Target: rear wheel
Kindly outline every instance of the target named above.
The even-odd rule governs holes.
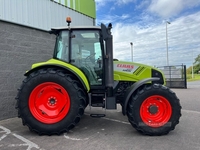
[[[29,101],[28,106],[31,113],[34,117],[35,118],[39,121],[46,124],[51,124],[56,123],[60,121],[64,118],[65,118],[69,111],[70,107],[70,98],[68,92],[60,85],[53,82],[45,82],[41,84],[34,88],[29,97]]]
[[[155,85],[147,85],[138,91],[137,91],[136,95],[133,95],[130,100],[129,103],[128,107],[127,114],[129,121],[136,130],[144,134],[149,135],[162,135],[167,134],[172,130],[173,130],[178,123],[179,123],[179,119],[181,115],[181,107],[179,101],[174,92],[173,92],[168,88],[164,86],[157,84],[153,84]]]
[[[50,68],[48,69],[41,69],[37,71],[32,73],[24,80],[20,89],[19,90],[17,98],[17,106],[19,117],[21,117],[24,125],[28,126],[30,130],[37,132],[39,134],[48,134],[46,135],[59,134],[68,131],[74,127],[80,120],[81,116],[84,114],[84,110],[86,105],[86,92],[82,90],[82,89],[78,81],[75,80],[72,75],[65,73],[62,70]]]

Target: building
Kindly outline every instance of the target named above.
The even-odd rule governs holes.
[[[23,74],[24,74],[26,70],[30,69],[31,64],[36,62],[45,61],[52,57],[55,39],[55,35],[51,35],[47,32],[51,27],[62,26],[66,26],[67,24],[65,19],[69,15],[72,19],[71,25],[91,26],[95,24],[96,13],[95,4],[95,0],[0,0],[0,69],[0,98],[1,102],[0,109],[0,120],[8,118],[17,116],[17,112],[15,108],[16,103],[15,98],[17,95],[17,88],[19,88],[24,78]]]

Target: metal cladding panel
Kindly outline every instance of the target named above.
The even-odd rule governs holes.
[[[45,30],[50,30],[52,26],[53,27],[60,26],[67,26],[66,19],[67,16],[71,16],[72,20],[71,26],[90,26],[94,25],[94,19],[85,15],[84,15],[64,6],[50,0],[0,0],[0,20],[8,21],[11,22],[40,29]]]
[[[62,5],[66,6],[72,9],[87,15],[88,16],[93,17],[91,18],[96,18],[96,7],[95,0],[52,0],[54,1],[61,4]]]

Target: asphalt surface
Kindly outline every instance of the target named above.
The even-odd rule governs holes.
[[[23,126],[20,118],[13,118],[1,121],[0,122],[0,149],[3,150],[86,150],[99,150],[103,149],[110,150],[144,150],[148,149],[157,150],[179,150],[177,149],[186,150],[200,150],[200,100],[199,96],[200,90],[200,81],[188,83],[188,89],[171,89],[176,93],[180,100],[183,108],[182,111],[182,116],[180,120],[180,123],[176,126],[175,130],[164,136],[156,136],[152,137],[139,134],[129,123],[126,116],[123,116],[120,109],[113,111],[106,111],[106,117],[102,118],[91,118],[89,115],[90,112],[88,108],[86,109],[86,113],[83,117],[80,122],[73,130],[68,133],[57,136],[40,136],[34,133],[29,131],[27,127]],[[93,109],[92,111],[97,111]]]

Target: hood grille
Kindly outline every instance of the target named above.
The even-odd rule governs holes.
[[[133,73],[138,76],[145,68],[146,67],[140,67]]]

